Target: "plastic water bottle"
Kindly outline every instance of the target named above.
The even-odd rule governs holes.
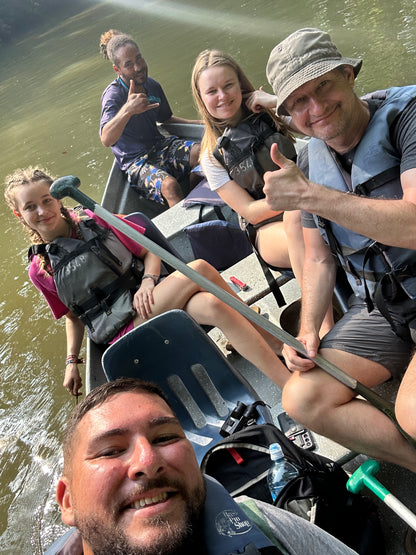
[[[275,501],[280,492],[288,482],[298,475],[298,469],[291,463],[285,459],[281,446],[277,443],[273,443],[269,447],[270,456],[272,461],[272,464],[268,472],[267,480],[269,488],[273,501]]]

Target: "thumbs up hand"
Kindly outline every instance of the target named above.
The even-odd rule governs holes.
[[[264,175],[265,184],[263,190],[268,204],[271,209],[277,211],[286,211],[302,209],[302,198],[308,189],[309,181],[304,175],[294,162],[285,157],[279,150],[277,144],[273,144],[270,151],[271,158],[276,165],[281,169],[271,172],[266,172]]]

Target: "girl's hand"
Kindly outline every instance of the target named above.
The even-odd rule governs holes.
[[[151,279],[143,279],[140,287],[134,296],[133,301],[133,306],[139,316],[143,319],[147,319],[152,312],[151,307],[154,303],[153,295],[153,291],[155,287],[155,282]]]
[[[254,113],[258,113],[265,108],[274,110],[276,107],[276,96],[263,91],[263,87],[258,88],[260,89],[254,91],[248,95],[245,99],[247,108]]]
[[[64,380],[63,385],[73,396],[78,396],[82,393],[79,391],[82,386],[82,379],[80,374],[76,363],[71,363],[66,366],[65,372],[65,376]]]

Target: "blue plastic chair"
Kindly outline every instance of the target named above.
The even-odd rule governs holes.
[[[258,416],[257,423],[274,423],[269,408],[262,402],[252,387],[239,372],[232,367],[222,353],[196,322],[183,310],[171,310],[148,321],[132,330],[107,349],[102,358],[103,369],[109,382],[121,377],[136,377],[155,382],[163,389],[195,450],[199,463],[206,451],[223,437],[220,433],[221,428],[234,409],[239,401],[250,407],[255,402]]]

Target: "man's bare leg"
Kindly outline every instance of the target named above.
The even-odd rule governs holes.
[[[416,439],[416,353],[413,357],[403,378],[397,395],[396,404],[396,416],[401,427],[410,435]]]
[[[189,162],[191,170],[192,169],[196,167],[199,163],[200,153],[200,143],[194,143],[191,148],[190,153]]]
[[[161,185],[161,192],[166,201],[170,207],[172,207],[183,199],[183,193],[179,183],[174,177],[168,176],[163,181]]]
[[[316,367],[308,372],[294,372],[284,388],[282,401],[284,409],[296,420],[313,430],[355,451],[402,466],[416,473],[416,451],[402,436],[395,425],[386,415],[366,401],[355,398],[355,393],[321,369]],[[388,379],[390,375],[383,366],[358,356],[332,349],[323,349],[321,354],[339,367],[344,369],[352,376],[368,387],[373,387]]]

